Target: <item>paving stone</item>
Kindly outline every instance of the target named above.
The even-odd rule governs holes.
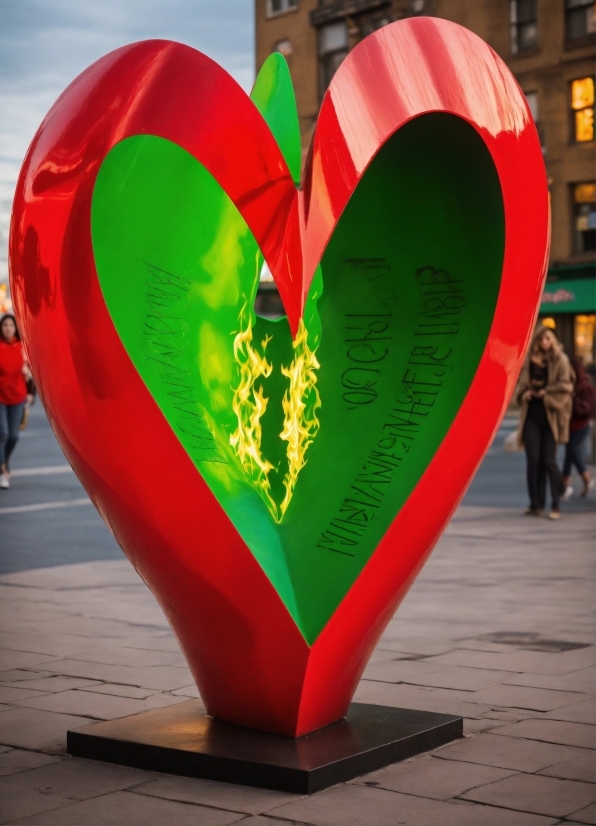
[[[429,663],[443,663],[452,665],[517,672],[532,672],[537,674],[554,676],[561,675],[594,665],[596,654],[594,647],[590,647],[558,653],[546,653],[523,650],[512,651],[511,653],[501,652],[487,652],[464,649],[454,651],[432,658]]]
[[[181,652],[167,652],[125,647],[119,648],[112,647],[108,649],[95,649],[80,651],[76,654],[76,660],[113,665],[123,665],[129,667],[149,667],[156,666],[185,665],[184,657]]]
[[[590,804],[589,806],[579,811],[573,813],[572,817],[580,823],[593,825],[596,821],[596,804]]]
[[[465,799],[548,816],[564,817],[593,802],[595,798],[595,789],[593,784],[572,781],[536,775],[519,774],[474,789],[461,795]]]
[[[71,677],[51,676],[45,676],[43,677],[16,681],[11,684],[11,688],[19,687],[28,690],[33,689],[42,693],[54,693],[71,689],[79,689],[87,687],[97,687],[102,685],[98,681]],[[29,695],[24,694],[19,699],[25,698]]]
[[[573,722],[539,719],[530,719],[495,730],[495,734],[511,737],[516,737],[552,743],[556,743],[594,749],[596,748],[596,729],[592,726]]]
[[[0,646],[15,651],[28,652],[32,654],[39,653],[61,657],[76,655],[80,651],[88,646],[88,641],[77,635],[62,633],[58,635],[49,634],[45,632],[46,625],[39,619],[40,630],[35,633],[0,635]],[[81,606],[79,610],[84,611],[86,606]],[[32,612],[35,617],[36,612]]]
[[[592,750],[582,749],[580,753],[576,756],[547,767],[539,772],[539,774],[566,779],[595,783],[596,781],[596,753]]]
[[[596,667],[589,667],[591,668],[582,669],[560,676],[552,676],[539,674],[525,673],[517,674],[503,681],[504,684],[522,685],[548,689],[573,691],[589,693],[593,695],[596,691]]]
[[[0,652],[0,668],[4,671],[9,670],[26,668],[30,666],[35,666],[48,663],[53,661],[57,658],[51,656],[27,652],[14,651],[3,649]]]
[[[587,699],[589,695],[578,693],[548,690],[530,687],[524,687],[500,684],[492,686],[474,693],[474,698],[478,698],[482,702],[502,706],[547,712],[565,705]]]
[[[194,698],[201,699],[200,694],[198,689],[195,685],[191,685],[180,689],[177,689],[171,692],[173,695]]]
[[[105,683],[92,682],[90,686],[82,686],[79,690],[92,692],[96,693],[107,694],[135,699],[145,699],[158,693],[155,689],[140,688],[133,686]],[[178,692],[172,692],[174,695]]]
[[[499,807],[471,806],[422,798],[376,788],[346,784],[285,805],[270,812],[271,817],[326,826],[349,826],[363,824],[370,826],[392,826],[396,824],[415,824],[419,826],[427,826],[432,823],[447,826],[491,826],[496,823],[505,826],[530,826],[553,823],[553,819],[546,819],[540,816],[515,813]]]
[[[108,794],[69,805],[41,815],[19,820],[19,826],[31,825],[44,826],[80,826],[85,823],[94,826],[202,826],[214,826],[236,822],[243,817],[238,814],[217,809],[158,799],[123,791]]]
[[[153,773],[127,767],[77,758],[69,758],[55,763],[26,771],[0,780],[0,798],[7,794],[14,797],[20,795],[24,797],[31,791],[54,795],[73,800],[83,800],[145,783],[159,776]]]
[[[496,719],[485,718],[481,719],[472,719],[464,718],[464,735],[465,737],[485,731],[502,726],[502,722]]]
[[[58,762],[62,759],[61,758],[38,752],[15,749],[11,749],[0,754],[0,775],[4,776]]]
[[[416,675],[403,680],[403,682],[423,686],[452,689],[476,693],[480,690],[493,685],[510,676],[510,672],[499,670],[491,670],[476,668],[469,668],[461,666],[443,666],[426,674]],[[431,667],[433,661],[429,661]]]
[[[126,647],[162,651],[180,652],[180,645],[171,631],[166,633],[156,632],[153,628],[151,633],[129,637],[126,642]]]
[[[33,689],[12,687],[0,686],[0,702],[5,703],[14,703],[19,700],[26,699],[33,699],[37,697],[45,696],[48,692],[38,691]]]
[[[166,776],[133,789],[137,793],[162,798],[250,814],[259,814],[270,810],[286,802],[297,800],[295,794],[237,785],[202,779]]]
[[[490,706],[486,704],[467,702],[472,693],[461,691],[404,684],[395,684],[369,681],[363,679],[360,683],[353,698],[358,702],[362,702],[399,707],[441,712],[475,719],[490,710]]]
[[[281,820],[265,815],[256,815],[243,818],[241,822],[242,826],[308,826],[308,824],[300,824],[295,821]]]
[[[15,708],[0,714],[0,743],[26,749],[44,751],[53,751],[65,747],[67,730],[88,724],[88,719],[83,717],[25,708]]]
[[[17,820],[21,823],[21,818],[25,818],[63,806],[70,802],[67,798],[33,790],[29,790],[26,794],[18,794],[11,783],[0,798],[0,822],[4,824]],[[45,814],[39,822],[44,823],[48,822]],[[0,778],[1,782],[7,778]],[[14,777],[8,778],[13,781]]]
[[[52,662],[51,670],[54,674],[81,677],[119,684],[124,684],[147,688],[152,688],[158,691],[171,691],[188,685],[193,681],[189,669],[175,666],[156,666],[144,668],[136,667],[119,666],[67,659]]]
[[[445,639],[440,639],[437,633],[433,637],[425,636],[415,633],[410,633],[406,635],[401,634],[397,631],[398,625],[393,622],[386,630],[380,640],[377,647],[380,650],[386,650],[398,652],[404,655],[416,655],[427,656],[438,655],[449,652],[453,647],[451,640]]]
[[[394,764],[350,782],[361,785],[378,786],[385,789],[438,800],[446,800],[457,796],[470,789],[510,776],[513,771],[452,760],[442,760],[427,755],[409,762]]]
[[[596,702],[592,699],[586,701],[575,703],[560,707],[544,715],[544,719],[553,719],[560,720],[583,723],[592,725],[596,724]]]
[[[495,706],[482,715],[482,719],[488,719],[496,721],[500,721],[501,726],[508,722],[517,722],[529,718],[529,717],[542,716],[540,712],[533,711],[528,709],[521,709],[517,708],[511,709]]]
[[[431,673],[436,672],[442,667],[439,665],[432,665],[422,660],[393,660],[394,654],[391,654],[392,659],[385,659],[370,663],[364,673],[364,679],[376,681],[395,683],[405,682],[416,683],[416,678]],[[391,652],[381,652],[388,655]]]
[[[0,684],[11,684],[11,685],[20,681],[26,681],[50,676],[48,672],[42,671],[19,669],[13,669],[11,670],[0,672]]]
[[[22,706],[65,714],[69,713],[101,720],[113,719],[131,715],[183,701],[184,698],[174,697],[169,694],[155,693],[145,699],[135,699],[88,691],[71,690],[53,694],[47,694],[40,697],[20,700],[17,704]]]
[[[550,744],[510,737],[496,736],[496,729],[491,732],[460,740],[442,747],[433,753],[437,758],[468,762],[527,772],[535,772],[554,764],[578,756],[578,750],[566,746]]]

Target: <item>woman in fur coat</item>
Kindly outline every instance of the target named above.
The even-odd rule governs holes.
[[[520,441],[525,449],[527,460],[527,483],[530,502],[526,515],[541,515],[545,505],[545,475],[549,480],[552,502],[549,518],[558,519],[560,515],[559,503],[562,490],[562,476],[556,460],[556,444],[567,443],[569,436],[569,423],[572,411],[573,373],[568,359],[551,329],[541,326],[535,332],[518,386],[517,401],[521,408],[518,433]]]

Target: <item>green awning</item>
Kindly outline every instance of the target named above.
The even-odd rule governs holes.
[[[569,313],[589,313],[596,312],[596,278],[581,278],[579,279],[569,279],[548,282],[545,286],[540,310],[540,314]]]

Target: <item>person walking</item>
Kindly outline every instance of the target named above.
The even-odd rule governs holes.
[[[548,327],[540,326],[535,332],[530,347],[529,353],[518,384],[517,401],[521,407],[518,434],[519,446],[525,448],[527,463],[527,484],[530,503],[526,511],[528,515],[539,515],[544,511],[546,490],[545,475],[549,481],[552,503],[549,519],[560,518],[559,502],[562,491],[562,476],[556,460],[556,448],[558,443],[567,443],[572,406],[573,374],[569,361],[553,332]]]
[[[9,459],[19,438],[20,427],[26,403],[31,401],[27,391],[26,381],[32,378],[27,364],[14,316],[6,313],[0,320],[0,489],[6,489],[10,487]]]
[[[570,484],[571,469],[574,464],[584,483],[583,490],[580,496],[585,497],[594,486],[594,481],[588,472],[582,452],[582,446],[590,430],[590,422],[595,416],[595,390],[588,376],[583,361],[579,358],[575,357],[571,359],[571,364],[576,377],[573,395],[572,413],[570,423],[569,441],[567,442],[563,469],[563,500],[568,499],[573,493],[573,489]]]

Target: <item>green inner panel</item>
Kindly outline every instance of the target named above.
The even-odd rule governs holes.
[[[293,343],[285,317],[273,322],[254,315],[254,301],[262,259],[254,238],[229,198],[205,168],[178,146],[155,136],[133,136],[114,146],[101,167],[93,194],[92,233],[96,264],[106,303],[125,348],[176,435],[278,592],[307,641],[313,642],[363,567],[438,449],[465,397],[485,345],[497,299],[504,249],[504,222],[500,186],[490,155],[475,129],[454,116],[432,113],[404,125],[379,151],[343,213],[312,284],[304,317],[303,336]],[[302,423],[300,463],[291,459],[291,437],[281,435],[287,421]],[[292,400],[301,402],[299,414],[292,413]]]

